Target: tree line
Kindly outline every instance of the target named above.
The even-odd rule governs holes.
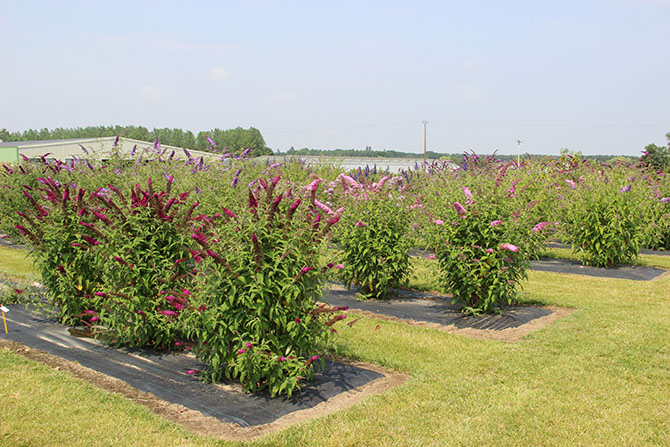
[[[424,154],[420,153],[405,152],[392,150],[373,150],[368,146],[365,150],[355,149],[336,149],[328,150],[309,148],[294,149],[292,146],[286,153],[287,155],[308,156],[347,157],[348,158],[364,157],[379,158],[399,158],[422,159]],[[582,155],[581,152],[575,153],[566,149],[562,149],[561,154],[552,158],[557,158],[561,155],[573,155],[583,158],[603,162],[619,160],[632,162],[639,159],[636,157],[632,157],[609,155]],[[426,151],[426,158],[429,160],[449,160],[455,163],[459,164],[463,162],[464,156],[462,153],[441,153],[433,151]],[[503,161],[507,161],[516,160],[517,156],[512,154],[496,154],[494,151],[494,158]],[[526,159],[531,158],[543,158],[552,156],[529,154],[523,154],[522,157]]]
[[[256,156],[272,154],[272,150],[268,148],[260,131],[253,127],[246,129],[240,127],[225,130],[217,128],[198,132],[197,135],[190,131],[177,128],[155,128],[151,130],[143,126],[116,126],[94,126],[71,128],[39,129],[30,129],[22,131],[11,132],[6,129],[0,129],[0,139],[5,142],[20,141],[56,140],[78,138],[92,138],[116,136],[120,136],[141,141],[152,142],[156,139],[162,144],[197,150],[228,152],[237,154],[250,147],[255,150],[251,153]]]

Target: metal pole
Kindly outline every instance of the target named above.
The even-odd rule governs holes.
[[[427,160],[426,143],[427,127],[428,121],[424,120],[422,122],[424,126],[424,142],[423,146],[424,156],[424,170]]]
[[[520,162],[520,146],[522,142],[522,140],[518,139],[517,142],[517,166],[519,166]]]

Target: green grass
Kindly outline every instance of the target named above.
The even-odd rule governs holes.
[[[670,256],[650,255],[641,254],[630,263],[633,265],[657,267],[666,269],[670,269]],[[543,254],[542,256],[555,259],[565,259],[580,260],[579,254],[573,253],[571,249],[567,248],[548,248]]]
[[[250,443],[255,446],[381,446],[394,445],[421,446],[440,445],[551,446],[598,445],[607,446],[670,445],[670,278],[643,282],[529,271],[529,279],[524,283],[523,301],[576,308],[575,312],[544,329],[530,334],[520,343],[478,340],[442,331],[365,318],[352,327],[340,324],[336,350],[348,356],[405,372],[411,377],[406,384],[339,412],[293,426]],[[66,374],[0,349],[0,446],[28,445],[55,446],[82,443],[92,446],[191,446],[236,445],[228,442],[195,436],[121,397],[104,392]],[[654,266],[666,262],[656,255],[650,261]]]
[[[25,281],[35,276],[35,272],[33,267],[32,262],[28,256],[28,252],[24,250],[0,246],[0,276],[14,280]]]

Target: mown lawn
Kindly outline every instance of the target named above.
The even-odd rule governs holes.
[[[345,410],[288,428],[252,442],[251,446],[446,445],[545,446],[601,445],[606,446],[670,445],[670,277],[644,282],[530,271],[524,286],[523,300],[577,309],[548,328],[532,333],[521,343],[477,340],[436,330],[365,318],[352,327],[339,326],[338,350],[348,356],[405,372],[412,378],[405,384]],[[0,349],[0,445],[168,446],[237,445],[230,442],[198,437],[117,395],[108,394],[66,374]],[[652,255],[645,262],[667,268],[667,259]]]

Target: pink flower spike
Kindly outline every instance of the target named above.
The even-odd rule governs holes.
[[[365,227],[366,225],[366,224],[359,220],[355,225],[357,227]]]
[[[88,321],[92,323],[97,321],[101,319],[100,318],[96,316],[93,317]]]
[[[247,341],[245,345],[247,349],[253,348],[251,347],[253,346],[252,343],[248,342]]]
[[[429,255],[428,255],[427,259],[430,259],[431,260],[436,258],[435,254],[431,254]]]
[[[195,374],[199,371],[192,369],[188,370],[186,370],[185,373],[191,375]]]
[[[335,213],[326,205],[319,201],[315,199],[314,201],[314,205],[325,213],[331,215]]]
[[[296,324],[300,324],[301,323],[301,319],[299,318],[295,318],[294,321]]]
[[[239,349],[237,352],[238,355],[240,355],[246,352],[246,349]]]
[[[317,190],[319,183],[323,182],[323,180],[319,178],[309,184],[306,188],[307,190],[311,192],[315,192]]]
[[[488,253],[493,253],[494,251],[493,249],[489,248],[488,247],[485,251]]]
[[[508,250],[514,252],[518,252],[519,249],[520,248],[512,244],[506,243],[504,243],[500,245],[499,248],[503,250]]]
[[[340,263],[340,264],[335,265],[334,268],[340,270],[344,269],[344,265]]]
[[[466,209],[458,202],[453,202],[453,205],[459,215],[463,215],[466,213]]]
[[[280,356],[282,357],[279,357],[278,361],[280,362],[284,362],[286,361],[286,357],[284,356]]]
[[[161,314],[167,316],[177,316],[178,314],[177,312],[169,310],[164,310],[160,311]]]
[[[531,229],[531,232],[536,233],[541,231],[547,226],[552,224],[549,222],[540,222]]]
[[[317,355],[315,355],[310,358],[311,361],[315,361],[319,359],[319,356]]]
[[[490,223],[490,224],[493,228],[494,227],[498,226],[503,223],[501,220],[495,220]]]
[[[444,223],[444,221],[440,219],[436,219],[434,222],[435,224],[439,226],[439,225],[443,225]]]

